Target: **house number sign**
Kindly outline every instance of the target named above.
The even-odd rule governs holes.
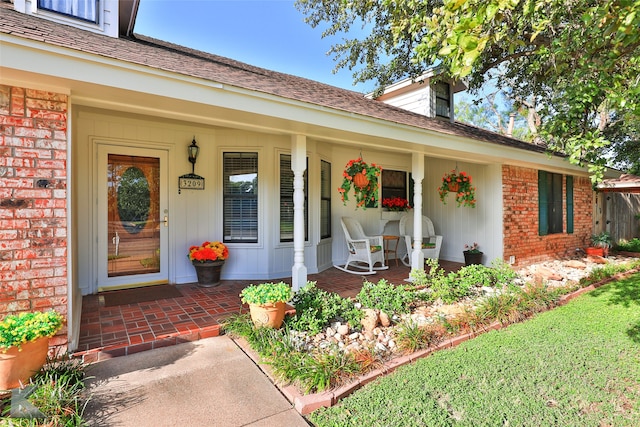
[[[203,177],[193,174],[187,174],[179,177],[179,195],[182,189],[197,190],[204,190],[204,185],[205,181]]]

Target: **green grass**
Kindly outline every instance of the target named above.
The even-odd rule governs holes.
[[[52,359],[48,359],[46,364],[33,378],[34,391],[27,399],[46,417],[41,419],[17,418],[10,418],[10,397],[0,402],[0,427],[38,426],[49,427],[77,427],[87,425],[83,418],[83,413],[88,397],[83,395],[85,378],[84,371],[84,366],[79,359],[73,359],[67,354]]]
[[[413,364],[398,369],[395,373],[368,384],[333,407],[316,411],[309,416],[310,421],[320,426],[637,426],[640,419],[640,273],[629,278],[608,284],[578,298],[566,305],[538,315],[526,322],[512,325],[505,329],[484,334],[453,349],[438,352]]]

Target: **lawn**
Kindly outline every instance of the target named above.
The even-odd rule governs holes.
[[[640,273],[626,279],[608,284],[573,300],[568,304],[502,330],[486,333],[451,350],[440,351],[365,386],[333,407],[316,411],[308,417],[317,426],[593,426],[636,426],[640,424]]]

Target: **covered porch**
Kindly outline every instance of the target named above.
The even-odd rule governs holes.
[[[241,290],[250,283],[260,283],[260,281],[223,280],[219,286],[208,288],[199,287],[194,283],[176,285],[183,296],[179,297],[106,307],[101,294],[83,296],[79,345],[74,354],[88,363],[139,352],[219,335],[221,319],[244,310],[239,297]],[[376,275],[363,276],[346,273],[334,268],[330,268],[318,274],[308,275],[309,281],[316,281],[318,287],[331,292],[335,292],[344,297],[355,297],[360,290],[364,278],[374,282],[383,278],[394,284],[402,284],[408,278],[410,270],[400,263],[396,265],[395,260],[390,260],[389,270],[379,271]],[[448,272],[458,270],[463,264],[441,260],[439,265]],[[290,283],[290,279],[283,280]]]

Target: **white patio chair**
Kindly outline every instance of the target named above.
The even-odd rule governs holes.
[[[341,223],[344,232],[349,254],[348,258],[344,266],[334,265],[334,267],[349,273],[363,275],[375,274],[377,270],[389,269],[385,264],[384,255],[383,240],[383,236],[366,236],[360,223],[355,219],[348,217],[342,217]],[[349,266],[363,271],[349,270]],[[381,266],[374,266],[379,263]]]
[[[422,216],[422,242],[423,246],[422,250],[425,259],[429,258],[438,259],[442,243],[443,236],[436,235],[432,221],[427,216]],[[405,241],[407,252],[401,260],[405,266],[411,267],[411,256],[413,244],[413,237],[414,219],[413,210],[405,214],[400,218],[399,225],[399,233]],[[428,244],[433,247],[424,247]]]

